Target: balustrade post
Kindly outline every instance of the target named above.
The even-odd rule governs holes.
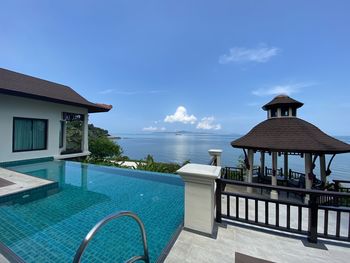
[[[221,166],[214,166],[190,163],[180,168],[177,172],[182,178],[185,184],[185,209],[184,227],[193,230],[212,235],[215,221],[215,213],[216,215],[215,207],[216,195],[215,191],[215,180],[221,177]],[[216,189],[221,192],[221,184]]]
[[[318,212],[317,195],[315,194],[310,194],[309,208],[308,221],[308,241],[311,243],[317,243],[317,236],[318,216]]]

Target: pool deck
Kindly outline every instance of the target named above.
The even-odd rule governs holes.
[[[217,223],[214,238],[206,236],[186,230],[182,230],[174,245],[170,251],[165,261],[166,263],[185,262],[235,262],[235,252],[264,260],[275,262],[347,262],[350,257],[350,243],[331,240],[319,239],[318,245],[310,244],[304,236],[269,229],[242,223],[237,223],[229,220],[223,221],[222,225]],[[336,213],[329,213],[329,233],[335,235]],[[286,225],[286,207],[281,204],[279,218],[281,227]],[[308,223],[308,209],[303,207],[302,226],[303,231],[307,231]],[[297,210],[291,207],[291,227],[296,229],[297,223]],[[239,199],[240,205],[239,217],[243,218],[245,214],[245,203],[244,199]],[[323,230],[324,214],[321,210],[319,213],[318,228]],[[271,206],[269,214],[269,222],[274,222],[275,218],[275,207]],[[226,197],[222,197],[222,213],[227,215],[227,202]],[[348,224],[341,224],[340,229],[340,234],[345,236],[348,232]],[[259,202],[259,218],[264,218],[264,214],[263,203]],[[253,219],[255,214],[254,206],[249,206],[248,216]],[[235,200],[231,200],[230,207],[233,216],[235,216]],[[244,192],[246,189],[235,189],[235,191]],[[247,262],[249,261],[238,261],[236,262]],[[348,222],[346,219],[341,222]],[[288,198],[295,198],[301,200],[295,197]]]
[[[216,238],[208,237],[184,230],[183,229],[165,261],[166,263],[185,262],[218,262],[222,263],[229,262],[235,262],[235,252],[261,259],[274,262],[347,262],[350,257],[350,244],[348,243],[325,240],[319,240],[318,244],[314,245],[307,242],[306,238],[294,235],[281,233],[273,233],[260,228],[260,230],[253,229],[248,226],[239,226],[231,224],[221,224],[217,226],[217,234]]]
[[[0,197],[7,195],[13,194],[24,191],[29,190],[46,185],[49,185],[54,183],[54,182],[47,180],[27,175],[9,170],[2,168],[0,168],[0,178],[3,183],[0,187]]]

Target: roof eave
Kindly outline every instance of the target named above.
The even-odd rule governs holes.
[[[300,103],[281,103],[271,104],[267,104],[262,107],[262,109],[266,111],[267,110],[271,109],[272,108],[278,107],[283,105],[294,106],[295,108],[299,108],[303,106],[305,104],[298,102]]]
[[[350,151],[350,150],[333,150],[335,151],[330,150],[326,151],[314,150],[306,150],[294,149],[290,149],[270,148],[262,147],[244,146],[231,143],[231,146],[235,148],[246,149],[251,149],[255,151],[275,152],[285,152],[300,153],[304,153],[321,154],[336,154],[349,153]]]
[[[55,103],[80,107],[85,108],[87,108],[89,113],[107,112],[111,110],[112,106],[108,107],[98,106],[97,104],[91,103],[87,104],[75,103],[73,102],[56,99],[43,96],[40,96],[32,94],[15,91],[0,88],[0,93],[8,95],[21,97],[33,99],[50,102]]]

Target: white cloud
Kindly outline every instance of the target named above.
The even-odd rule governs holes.
[[[193,115],[189,115],[187,112],[186,108],[183,106],[179,106],[176,110],[176,112],[172,115],[167,115],[164,120],[164,122],[170,122],[168,123],[178,122],[185,123],[185,124],[189,123],[194,124],[197,120],[197,118]]]
[[[200,122],[198,123],[196,128],[198,129],[211,130],[220,130],[221,128],[221,124],[216,124],[214,123],[215,119],[212,115],[211,117],[206,117],[202,118]]]
[[[160,127],[148,126],[150,127],[145,127],[141,130],[150,132],[159,131],[164,131],[167,129],[164,127]]]
[[[109,94],[115,91],[113,90],[115,89],[105,89],[107,90],[100,91],[99,94]]]
[[[252,94],[258,96],[265,96],[278,95],[282,94],[285,95],[289,95],[300,92],[300,90],[306,87],[312,86],[315,84],[311,83],[294,83],[296,84],[278,85],[266,88],[263,88],[252,91]]]
[[[252,62],[263,63],[267,62],[273,57],[280,53],[281,49],[280,49],[276,47],[268,47],[264,44],[261,44],[256,48],[234,47],[230,49],[228,54],[225,54],[219,57],[219,63],[224,64],[226,64],[234,62]]]

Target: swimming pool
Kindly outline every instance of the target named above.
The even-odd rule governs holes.
[[[112,213],[122,210],[129,210],[135,212],[144,223],[147,235],[151,262],[155,262],[174,235],[176,231],[182,223],[184,210],[183,206],[184,190],[183,183],[180,177],[176,175],[155,173],[93,165],[67,161],[50,161],[9,167],[8,169],[59,182],[60,188],[59,192],[45,198],[23,204],[7,205],[0,206],[0,241],[6,245],[27,262],[71,262],[80,243],[87,233],[99,220]],[[135,255],[143,254],[141,236],[137,224],[129,218],[123,218],[107,224],[94,238],[84,253],[82,262],[122,262]]]

